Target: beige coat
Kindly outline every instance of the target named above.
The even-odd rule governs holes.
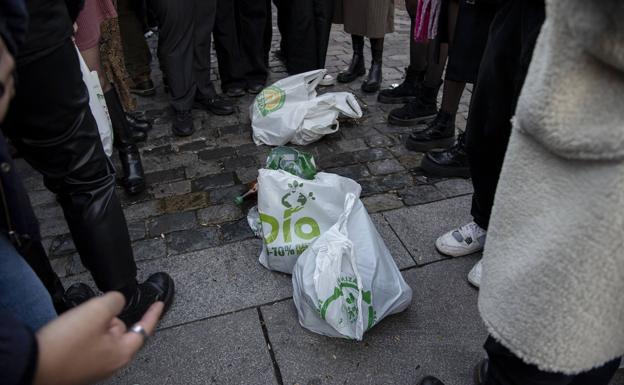
[[[493,337],[526,362],[537,365],[542,370],[574,374],[596,367],[624,354],[624,22],[624,3],[620,0],[549,0],[547,4],[547,18],[537,43],[532,62],[517,108],[513,131],[497,191],[484,258],[479,306],[482,317]]]
[[[344,24],[344,29],[347,33],[372,38],[383,38],[385,34],[394,32],[394,18],[395,0],[336,0],[336,6],[334,16],[334,23],[339,24]]]

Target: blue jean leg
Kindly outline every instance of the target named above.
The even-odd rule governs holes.
[[[25,323],[35,332],[49,322],[57,317],[50,295],[36,275],[20,254],[16,250],[6,236],[0,236],[0,313],[8,313]]]

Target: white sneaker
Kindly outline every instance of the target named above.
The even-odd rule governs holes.
[[[336,80],[332,75],[326,74],[322,80],[319,83],[320,86],[332,86],[336,84]]]
[[[470,283],[477,288],[481,287],[480,286],[481,279],[482,273],[482,260],[479,260],[471,270],[469,273],[467,278],[469,282]]]
[[[449,232],[443,235],[436,240],[436,247],[439,252],[445,255],[455,257],[460,257],[475,253],[483,250],[485,243],[486,235],[486,231],[480,227],[475,222],[471,222],[467,224]]]

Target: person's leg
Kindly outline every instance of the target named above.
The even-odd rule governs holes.
[[[238,97],[245,95],[246,82],[244,78],[244,73],[243,60],[239,43],[240,36],[237,26],[235,7],[236,3],[233,1],[218,1],[214,28],[213,33],[214,40],[222,91],[231,97]]]
[[[377,92],[380,88],[382,80],[382,66],[383,54],[384,38],[371,38],[370,40],[372,61],[371,66],[367,79],[363,82],[361,87],[364,92],[370,93]]]
[[[153,95],[155,92],[154,85],[151,79],[151,71],[150,67],[151,57],[151,53],[143,34],[143,27],[138,15],[137,0],[118,0],[117,5],[120,31],[122,38],[123,53],[126,67],[133,83],[131,88],[132,92],[144,96]]]
[[[576,375],[566,375],[561,373],[547,372],[540,370],[537,366],[528,364],[524,362],[492,337],[488,337],[484,347],[489,357],[487,371],[482,385],[607,385],[613,377],[619,366],[620,359],[614,360],[598,368]]]
[[[316,35],[317,49],[317,60],[316,65],[318,69],[325,68],[326,64],[326,59],[329,43],[333,17],[335,7],[334,0],[314,0],[315,4]]]
[[[421,86],[424,80],[424,76],[428,66],[429,43],[418,43],[414,40],[415,16],[410,13],[411,24],[409,38],[410,54],[409,65],[406,69],[406,73],[405,78],[401,84],[393,88],[384,89],[379,92],[378,99],[379,103],[396,104],[403,104],[416,101]],[[408,13],[411,11],[408,8]]]
[[[288,47],[287,41],[288,43],[289,14],[290,0],[272,0],[277,9],[277,24],[280,35],[280,51],[277,56],[283,61],[288,55],[287,53]]]
[[[220,97],[217,93],[211,78],[211,38],[215,23],[217,8],[217,0],[194,0],[194,10],[193,53],[193,76],[195,80],[197,91],[195,96],[194,105],[199,108],[203,108],[214,114],[221,115],[225,115],[232,114],[235,110],[231,101]]]
[[[40,60],[17,69],[21,81],[5,125],[6,132],[25,159],[37,170],[43,174],[46,186],[57,194],[78,251],[85,266],[91,272],[96,283],[102,291],[119,290],[136,284],[136,270],[125,218],[115,191],[115,176],[113,167],[103,150],[96,123],[88,107],[88,97],[82,78],[74,45],[69,39],[65,45]]]
[[[133,195],[143,192],[146,188],[143,168],[140,154],[136,145],[136,141],[145,140],[147,136],[145,132],[137,130],[133,131],[127,122],[126,115],[114,85],[108,79],[105,72],[101,66],[100,54],[100,50],[97,46],[80,52],[89,69],[97,72],[100,80],[111,121],[113,130],[115,147],[118,151],[119,158],[122,166],[123,176],[121,181],[127,193]]]
[[[348,68],[344,71],[339,73],[337,78],[338,82],[345,83],[349,83],[353,81],[357,78],[364,75],[366,73],[364,61],[364,37],[356,35],[351,35],[353,52],[352,60]]]
[[[49,293],[31,268],[4,235],[0,235],[0,313],[9,313],[28,325],[34,331],[39,329],[57,316]]]
[[[268,67],[265,58],[265,39],[268,32],[266,21],[268,17],[266,3],[261,0],[236,0],[237,7],[238,21],[240,36],[240,46],[243,59],[244,71],[244,78],[246,81],[247,90],[252,94],[256,94],[264,88],[268,75]]]
[[[287,51],[286,62],[288,73],[292,75],[317,69],[317,52],[316,33],[314,15],[314,5],[313,1],[307,0],[288,0],[286,10],[288,13],[284,16],[287,21],[288,25],[287,29],[288,33],[286,37],[287,41]]]
[[[512,0],[505,4],[498,12],[492,24],[490,35],[481,65],[480,74],[474,92],[467,124],[466,148],[468,155],[474,189],[472,213],[476,223],[483,229],[487,229],[495,195],[497,185],[511,131],[511,120],[530,62],[535,43],[545,16],[543,2],[536,1],[523,3],[519,0]]]

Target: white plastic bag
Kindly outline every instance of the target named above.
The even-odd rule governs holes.
[[[356,99],[351,93],[344,92],[324,94],[318,97],[315,90],[327,71],[323,69],[296,75],[283,79],[264,89],[256,98],[250,109],[253,132],[253,140],[258,145],[263,144],[280,146],[291,142],[298,145],[306,145],[319,140],[322,136],[336,132],[339,126],[338,117],[341,113],[352,118],[358,118],[362,116],[362,111]]]
[[[293,271],[293,297],[301,325],[310,330],[327,336],[361,340],[365,332],[387,316],[405,310],[411,302],[412,291],[403,278],[383,240],[377,231],[361,201],[353,194],[347,194],[342,214],[334,226],[320,236],[299,258]]]
[[[317,173],[314,180],[306,180],[282,170],[260,169],[258,180],[258,206],[264,239],[262,252],[259,258],[261,264],[269,269],[291,274],[298,257],[315,239],[334,225],[342,212],[346,195],[350,193],[359,196],[361,188],[355,181],[334,174],[322,173]]]
[[[112,124],[104,96],[104,93],[100,84],[98,75],[96,71],[90,71],[77,48],[76,48],[79,59],[84,82],[88,90],[89,96],[89,104],[92,114],[95,119],[103,146],[106,155],[110,157],[113,152],[113,139]]]

